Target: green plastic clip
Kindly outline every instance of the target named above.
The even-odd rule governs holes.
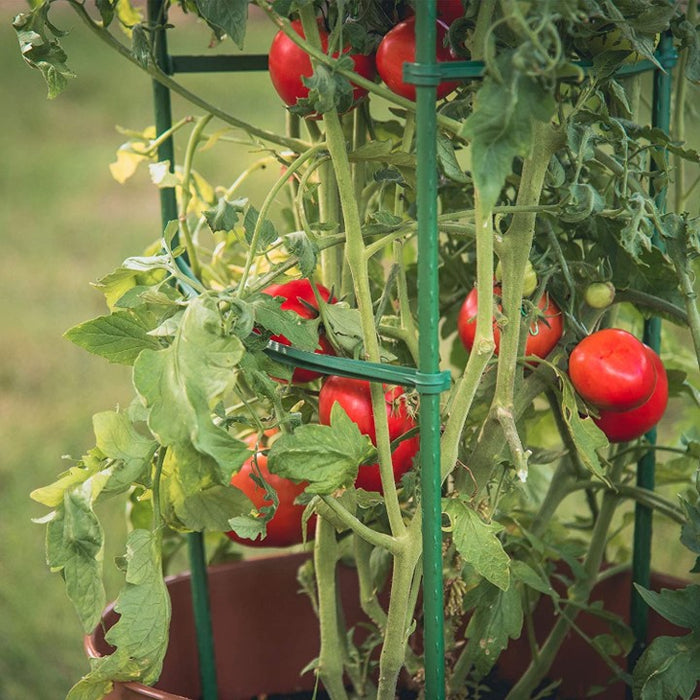
[[[425,373],[414,368],[318,354],[299,350],[270,340],[265,351],[275,361],[328,375],[335,375],[354,378],[385,382],[390,384],[416,388],[420,394],[439,394],[451,387],[451,376],[449,370],[433,373]]]

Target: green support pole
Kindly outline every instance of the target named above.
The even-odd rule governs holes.
[[[633,582],[648,589],[650,582],[651,560],[652,522],[653,512],[651,508],[637,503],[635,509],[635,517],[632,574]],[[663,69],[655,69],[653,79],[652,124],[666,133],[670,133],[672,79],[670,62]],[[630,655],[629,664],[631,669],[646,645],[648,629],[648,607],[634,588],[631,595],[631,625],[635,639],[635,645]],[[653,490],[655,486],[655,453],[652,449],[637,464],[637,485],[646,489]],[[644,323],[643,341],[658,353],[660,348],[661,319],[652,317]],[[668,56],[672,49],[672,37],[663,36],[659,48],[661,57]],[[664,188],[655,194],[656,203],[660,211],[664,211],[666,192]],[[656,429],[654,428],[645,435],[651,446],[656,444]],[[658,247],[661,243],[657,233],[652,240]]]
[[[416,60],[419,68],[423,67],[423,79],[416,82],[417,102],[416,119],[418,254],[419,259],[418,274],[419,368],[422,373],[437,373],[439,368],[438,303],[437,187],[436,90],[440,75],[433,68],[436,64],[436,13],[435,0],[416,3]],[[439,392],[421,393],[420,412],[420,461],[421,465],[423,562],[424,582],[423,588],[425,669],[425,697],[434,700],[445,698],[445,673],[441,509],[440,454],[440,415]]]
[[[189,533],[187,537],[191,576],[191,588],[198,649],[202,695],[203,700],[216,700],[218,695],[206,567],[203,533]],[[166,14],[162,0],[148,0],[147,9],[149,22],[153,28],[154,54],[157,64],[167,73],[169,67],[165,27]],[[153,81],[153,96],[156,133],[160,134],[172,127],[172,118],[170,94],[169,90],[158,82]],[[162,188],[160,192],[161,216],[163,229],[171,221],[178,218],[175,188]],[[169,160],[172,168],[174,161],[174,148],[172,138],[165,141],[158,149],[158,160]]]

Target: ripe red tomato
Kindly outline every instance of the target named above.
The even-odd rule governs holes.
[[[657,381],[654,363],[646,351],[644,345],[632,334],[621,329],[610,328],[597,331],[583,339],[572,351],[569,358],[569,375],[576,390],[582,398],[596,408],[611,411],[626,411],[640,406],[650,398]]]
[[[281,284],[273,284],[261,291],[271,296],[284,297],[285,301],[281,304],[280,309],[293,311],[303,318],[310,319],[318,316],[318,306],[309,279],[304,278]],[[305,383],[317,378],[320,374],[311,370],[296,368],[292,376],[292,383]],[[319,354],[335,355],[335,351],[325,335],[321,334],[319,338],[319,347],[314,351]],[[330,291],[322,285],[315,284],[321,298],[332,303],[337,302],[335,298],[331,299]],[[274,335],[270,338],[287,346],[291,345],[288,339],[283,335]]]
[[[337,401],[365,436],[366,434],[376,446],[376,433],[373,415],[369,381],[335,376],[329,376],[324,382],[319,394],[319,422],[324,425],[330,425],[330,416],[332,407]],[[416,422],[407,409],[405,396],[401,387],[394,387],[385,392],[386,407],[388,419],[390,440],[394,441],[416,426]],[[395,481],[398,482],[404,473],[410,469],[419,447],[418,435],[402,440],[392,453],[392,463]],[[378,464],[360,466],[355,487],[371,491],[383,492]]]
[[[466,12],[461,0],[437,0],[436,5],[436,14],[438,19],[449,25],[458,18],[463,18]]]
[[[309,89],[302,81],[302,77],[310,77],[313,73],[310,57],[283,32],[279,31],[273,39],[268,56],[268,68],[270,77],[275,89],[283,101],[290,106],[295,105],[298,99],[308,97]],[[376,72],[373,58],[369,55],[357,54],[351,54],[355,72],[359,75],[372,80]],[[319,20],[319,29],[323,52],[327,51],[328,45],[328,34]],[[300,19],[291,23],[292,28],[303,38],[305,36]],[[368,93],[365,89],[355,86],[353,92],[355,102]],[[336,51],[334,57],[339,56]],[[350,50],[346,49],[344,54]]]
[[[254,460],[263,478],[277,494],[279,504],[272,518],[268,521],[266,535],[263,539],[253,540],[241,537],[232,531],[225,533],[230,539],[250,547],[286,547],[303,542],[302,519],[305,506],[294,503],[295,499],[302,493],[307,485],[307,482],[295,483],[282,477],[270,473],[267,468],[267,456],[259,451],[255,456],[251,456],[231,479],[231,484],[241,490],[253,503],[257,509],[272,505],[272,501],[266,498],[266,491],[253,480],[251,473],[258,473],[254,468]],[[307,540],[313,538],[313,523],[316,516],[312,516],[307,523]]]
[[[376,57],[377,72],[389,89],[395,93],[412,100],[416,100],[416,90],[413,84],[405,83],[403,79],[403,64],[415,62],[416,52],[415,25],[415,17],[410,17],[392,28],[382,39],[377,50]],[[438,22],[436,44],[436,58],[438,62],[444,62],[457,60],[448,47],[444,46],[447,29],[443,23]],[[459,81],[444,81],[437,86],[437,99],[441,99],[453,91],[459,85]]]
[[[538,306],[544,315],[544,319],[537,319],[532,324],[526,341],[525,352],[527,356],[536,356],[544,358],[551,352],[561,337],[563,330],[563,314],[546,292],[538,301]],[[457,321],[458,333],[463,344],[469,352],[473,348],[476,331],[476,317],[478,305],[478,291],[474,287],[467,296],[460,310]],[[495,353],[498,354],[500,343],[500,330],[494,318],[493,328],[495,347]],[[498,297],[501,291],[500,286],[494,284],[493,293]]]
[[[643,435],[656,425],[664,414],[668,401],[668,379],[663,363],[657,354],[649,346],[644,346],[647,355],[654,366],[656,373],[656,385],[649,399],[640,406],[626,411],[611,411],[599,410],[599,418],[594,418],[594,422],[606,435],[610,442],[617,443],[635,439]]]

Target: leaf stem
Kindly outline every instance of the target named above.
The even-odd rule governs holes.
[[[124,58],[145,72],[152,78],[187,101],[224,122],[242,130],[265,141],[287,148],[296,152],[301,152],[307,148],[308,144],[297,139],[288,138],[279,134],[262,129],[237,118],[215,106],[189,90],[165,73],[151,60],[146,66],[139,62],[129,49],[119,41],[105,28],[99,23],[93,20],[82,3],[77,0],[67,0],[73,9],[92,32]]]
[[[185,243],[188,257],[188,262],[193,274],[197,279],[201,279],[201,267],[193,240],[187,217],[189,205],[192,197],[190,188],[191,186],[194,155],[201,139],[203,130],[212,118],[210,113],[198,119],[190,135],[185,152],[183,167],[183,178],[181,188],[181,199],[179,215],[179,229]]]

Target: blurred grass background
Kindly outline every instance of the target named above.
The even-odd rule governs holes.
[[[91,415],[131,400],[129,368],[109,364],[78,349],[61,337],[68,327],[105,312],[102,297],[89,284],[114,269],[126,256],[137,254],[160,234],[159,197],[144,168],[123,186],[114,182],[107,167],[125,137],[116,131],[117,124],[137,131],[152,123],[151,85],[147,77],[96,40],[72,13],[59,5],[52,15],[58,26],[71,32],[62,42],[69,55],[69,66],[79,75],[57,99],[48,102],[43,79],[22,62],[10,20],[26,6],[17,0],[0,0],[0,96],[0,151],[4,161],[0,171],[0,233],[3,242],[2,315],[0,386],[0,621],[0,700],[57,700],[87,669],[80,629],[59,577],[50,573],[44,563],[43,527],[30,522],[47,511],[29,499],[30,491],[49,482],[66,466],[60,456],[78,457],[93,444]],[[272,91],[266,74],[182,76],[180,80],[242,118],[273,130],[283,129],[284,113]],[[199,156],[196,166],[214,183],[227,185],[256,154],[229,143]],[[685,574],[689,558],[678,555],[676,528],[669,528],[655,554],[655,566]],[[104,511],[108,542],[106,563],[122,551],[124,524],[121,502]],[[210,33],[201,24],[171,51],[205,53]],[[250,25],[246,52],[266,52],[272,35],[268,23]],[[118,580],[115,572],[107,582],[109,599],[115,596]],[[192,113],[174,97],[175,118]],[[260,196],[269,180],[262,173],[254,181]],[[229,41],[218,51],[236,51]],[[175,143],[181,160],[183,139]]]
[[[106,312],[102,296],[89,285],[156,240],[161,231],[158,195],[144,167],[123,186],[112,180],[108,166],[126,137],[116,131],[117,125],[138,131],[152,123],[151,81],[97,40],[71,11],[57,3],[51,18],[70,35],[61,40],[76,75],[63,94],[49,102],[42,76],[23,62],[10,21],[27,6],[18,0],[0,0],[0,95],[2,100],[0,138],[0,233],[3,251],[0,389],[0,599],[0,700],[57,700],[89,669],[82,648],[82,633],[59,576],[50,573],[44,562],[44,527],[30,521],[46,514],[46,509],[28,499],[31,490],[51,482],[67,465],[61,455],[79,457],[94,444],[91,415],[131,401],[130,368],[112,365],[74,346],[61,336],[70,326]],[[265,75],[258,74],[184,76],[181,80],[245,119],[279,131],[284,126],[284,113]],[[215,183],[229,185],[244,163],[258,157],[239,146],[226,143],[202,155],[196,164]],[[105,555],[106,569],[114,556],[123,551],[124,521],[121,502],[103,510],[109,547]],[[272,35],[268,21],[250,26],[245,52],[266,53]],[[201,24],[188,33],[190,45],[171,47],[173,51],[207,53],[209,31]],[[173,98],[175,118],[194,113]],[[108,599],[114,598],[118,577],[108,580]],[[176,157],[181,161],[186,135],[176,142]],[[228,41],[218,51],[238,51]],[[257,179],[261,193],[264,186],[264,174]]]

